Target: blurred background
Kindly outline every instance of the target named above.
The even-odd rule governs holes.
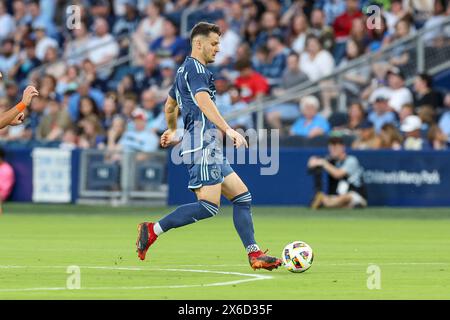
[[[174,165],[170,160],[170,153],[159,148],[159,137],[166,128],[163,106],[178,67],[190,52],[189,31],[199,20],[217,23],[222,31],[221,49],[214,64],[207,67],[215,73],[217,107],[235,129],[280,129],[279,171],[275,175],[261,176],[260,165],[247,164],[234,166],[253,192],[255,204],[288,205],[308,205],[313,194],[312,182],[306,171],[306,161],[312,155],[325,155],[329,135],[343,136],[349,153],[357,155],[365,169],[369,205],[388,206],[449,206],[450,161],[450,6],[447,0],[302,0],[298,1],[250,0],[204,1],[168,0],[22,1],[0,1],[0,67],[3,77],[0,87],[0,110],[4,111],[20,101],[23,89],[30,83],[41,92],[28,109],[24,125],[4,128],[0,133],[0,184],[2,201],[37,202],[171,205],[185,202],[194,196],[186,190],[187,173],[184,167]],[[259,131],[259,139],[270,141],[271,132]]]

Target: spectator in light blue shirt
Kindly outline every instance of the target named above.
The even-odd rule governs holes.
[[[373,111],[370,112],[368,116],[368,120],[373,123],[376,133],[380,133],[382,126],[387,123],[391,123],[395,125],[397,124],[397,119],[395,113],[391,111],[389,106],[387,97],[380,96],[375,99],[373,106]]]
[[[138,108],[133,111],[132,116],[134,124],[133,128],[128,128],[125,132],[120,139],[118,143],[121,149],[126,152],[152,152],[158,150],[159,140],[156,134],[151,130],[147,128],[147,113],[142,109]]]
[[[299,119],[295,122],[291,128],[290,133],[292,135],[296,135],[311,138],[322,135],[328,134],[330,130],[330,126],[327,120],[322,116],[318,114],[320,106],[319,100],[314,96],[306,96],[301,99],[300,106],[301,115]]]

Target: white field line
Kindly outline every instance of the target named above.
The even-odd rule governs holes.
[[[173,285],[147,286],[139,286],[95,287],[82,287],[79,289],[72,289],[75,290],[133,290],[156,289],[167,288],[171,289],[201,287],[224,286],[234,285],[252,281],[265,280],[274,278],[271,276],[255,274],[249,274],[236,272],[220,271],[184,269],[145,268],[147,269],[132,267],[119,267],[97,266],[80,266],[80,269],[91,269],[114,270],[145,271],[158,271],[181,272],[208,273],[230,275],[246,277],[248,279],[243,279],[231,281],[210,283],[209,284]],[[42,291],[55,291],[70,290],[64,287],[40,287],[36,288],[0,289],[0,292],[19,292]],[[0,265],[0,269],[16,269],[39,268],[44,269],[67,268],[67,266],[10,266]]]

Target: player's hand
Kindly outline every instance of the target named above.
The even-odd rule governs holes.
[[[245,138],[239,133],[233,129],[229,129],[226,131],[226,135],[232,139],[235,147],[238,148],[242,146],[244,146],[247,148],[248,148],[248,144]]]
[[[25,116],[23,112],[19,113],[11,122],[10,125],[12,126],[19,125],[23,123],[24,119]]]
[[[162,135],[160,141],[162,147],[165,148],[169,147],[170,146],[175,145],[180,142],[179,141],[176,137],[176,130],[172,130],[168,129]]]
[[[23,95],[22,102],[27,106],[29,106],[31,102],[32,98],[39,95],[39,93],[35,87],[33,86],[27,86],[23,93]]]

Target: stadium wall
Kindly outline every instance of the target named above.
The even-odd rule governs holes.
[[[450,206],[450,151],[381,151],[352,151],[351,153],[358,157],[365,169],[365,178],[367,185],[369,197],[369,204],[375,206],[402,206],[411,207],[418,206],[422,207],[431,206]],[[308,158],[313,155],[324,156],[326,149],[281,149],[279,156],[279,169],[276,175],[261,175],[261,168],[268,167],[258,164],[233,165],[234,170],[240,175],[248,186],[253,195],[253,203],[257,205],[296,205],[305,206],[309,204],[313,195],[313,189],[312,178],[307,174],[306,165]],[[16,183],[9,200],[19,202],[33,202],[33,186],[37,184],[33,179],[33,166],[37,166],[33,161],[33,149],[29,148],[7,150],[6,160],[13,166],[16,176]],[[187,169],[182,165],[175,165],[169,160],[168,165],[168,182],[169,186],[168,205],[175,205],[194,201],[194,194],[186,188],[188,180]],[[67,171],[68,180],[66,193],[71,193],[67,202],[76,202],[78,198],[78,183],[80,179],[80,150],[71,151],[69,162],[59,168],[59,176],[64,178],[62,172]],[[50,179],[46,197],[51,197],[53,184],[60,183],[59,179]],[[229,204],[224,198],[223,205]],[[53,170],[56,166],[47,166]],[[55,194],[55,200],[60,196]],[[35,175],[35,180],[40,178]]]

